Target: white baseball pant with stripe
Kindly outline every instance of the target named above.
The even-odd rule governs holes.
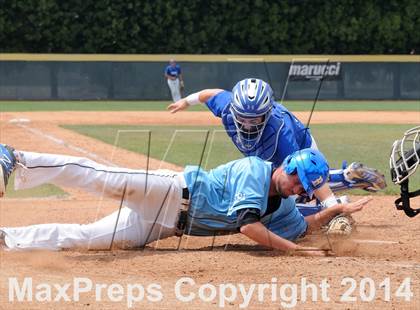
[[[6,234],[5,241],[8,249],[23,250],[43,249],[56,250],[67,248],[98,249],[109,249],[112,238],[117,246],[128,247],[140,246],[159,239],[174,235],[176,223],[181,205],[182,189],[185,185],[183,174],[167,170],[146,171],[104,166],[88,159],[62,155],[44,154],[29,152],[19,152],[20,162],[24,164],[26,169],[18,165],[16,170],[15,189],[22,189],[31,188],[42,184],[49,183],[65,187],[76,187],[107,198],[115,199],[116,211],[110,215],[95,222],[87,225],[72,224],[44,224],[13,228],[7,227],[0,228]],[[118,217],[118,211],[125,185],[126,189],[124,200],[124,205]],[[114,234],[114,229],[117,222],[117,227]]]

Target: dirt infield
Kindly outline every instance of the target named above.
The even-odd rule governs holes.
[[[127,288],[134,284],[145,287],[146,292],[142,300],[133,304],[135,309],[214,309],[222,307],[232,309],[247,305],[240,292],[241,286],[248,290],[254,285],[258,285],[251,297],[247,309],[277,309],[294,305],[290,299],[294,283],[298,288],[296,309],[420,309],[420,218],[410,219],[393,207],[394,197],[380,196],[363,212],[356,214],[357,230],[350,240],[328,240],[322,235],[317,235],[305,240],[303,244],[330,247],[336,252],[337,257],[313,258],[283,256],[273,251],[261,251],[241,236],[217,238],[213,249],[209,247],[212,241],[206,238],[183,238],[181,245],[182,251],[162,250],[175,247],[178,239],[174,237],[159,243],[158,250],[153,250],[153,245],[144,251],[126,251],[78,252],[73,251],[18,253],[0,251],[0,309],[42,309],[46,308],[63,309],[127,309]],[[0,114],[0,142],[10,144],[19,149],[91,157],[95,160],[135,168],[145,165],[145,157],[120,149],[117,157],[112,146],[61,128],[57,124],[186,124],[219,124],[218,120],[206,112],[185,112],[174,115],[164,112],[35,112],[31,113],[12,112]],[[64,199],[0,199],[0,226],[16,226],[48,222],[87,223],[110,213],[118,207],[118,202],[108,200],[99,202],[97,198],[78,190],[65,189],[71,195]],[[36,302],[36,285],[43,283],[62,285],[73,282],[77,278],[89,279],[94,284],[120,284],[124,291],[114,287],[114,296],[107,295],[107,288],[103,289],[100,302],[94,299],[99,297],[96,290],[82,294],[78,302],[72,295],[72,284],[67,291],[71,301],[66,301],[62,298],[57,302]],[[317,112],[311,123],[335,122],[393,123],[395,112]],[[32,277],[34,291],[33,302],[9,302],[10,279],[17,278],[21,286],[25,277]],[[175,288],[178,280],[184,277],[192,278],[196,284],[183,284],[181,291],[183,297],[195,292],[195,297],[189,302],[183,301],[176,295]],[[415,112],[398,112],[398,123],[420,124],[420,114]],[[406,301],[395,292],[407,277],[413,294],[410,301]],[[160,285],[161,300],[156,301],[146,287],[153,284]],[[317,301],[313,301],[313,287],[307,290],[307,301],[303,296],[305,281],[316,284]],[[152,168],[164,167],[179,170],[176,166],[155,160],[150,163]],[[345,278],[352,278],[357,285],[350,295],[356,301],[345,301],[345,292],[351,288],[351,280]],[[223,292],[230,296],[236,288],[237,297],[227,301],[222,300]],[[362,301],[371,291],[370,284],[374,285],[375,293],[371,301]],[[321,283],[327,283],[330,287],[325,289],[326,296],[321,296]],[[11,119],[27,119],[31,122],[9,123]],[[296,113],[305,122],[307,113]],[[57,288],[52,288],[52,299],[57,296]],[[216,295],[213,300],[211,295],[213,288]],[[414,204],[419,207],[419,199]]]

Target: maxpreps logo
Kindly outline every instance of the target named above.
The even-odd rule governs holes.
[[[334,63],[292,63],[289,70],[289,80],[318,80],[323,77],[325,81],[326,80],[339,80],[341,77],[341,62],[336,62]]]

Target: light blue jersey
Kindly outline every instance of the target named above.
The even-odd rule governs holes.
[[[264,215],[267,211],[268,197],[272,172],[272,164],[254,156],[244,158],[230,162],[207,172],[195,166],[187,166],[184,171],[184,176],[191,195],[189,214],[185,234],[200,236],[210,236],[216,234],[237,233],[239,228],[237,221],[237,210],[252,208],[258,209],[266,226],[275,233],[288,239],[293,240],[300,236],[306,229],[306,223],[295,206],[293,200],[283,199],[278,212],[277,211],[265,218]]]
[[[277,235],[291,241],[297,240],[298,238],[303,237],[306,232],[308,226],[302,214],[296,206],[295,199],[291,197],[286,199],[282,199],[280,206],[274,213],[268,215],[261,218],[261,222],[271,231]]]
[[[222,91],[209,99],[206,103],[207,107],[212,111],[215,116],[222,118],[222,122],[228,135],[239,150],[246,156],[257,156],[273,163],[275,167],[280,166],[285,157],[298,150],[311,147],[312,139],[310,132],[299,120],[282,105],[278,103],[274,104],[272,111],[261,138],[254,148],[249,150],[243,148],[239,142],[236,129],[230,108],[230,104],[232,100],[232,93],[228,91]]]

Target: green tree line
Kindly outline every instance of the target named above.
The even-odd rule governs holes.
[[[200,0],[24,0],[0,0],[0,52],[57,53],[141,53],[160,54],[173,53],[196,54],[405,54],[420,47],[420,7],[418,0],[290,0],[286,1],[274,0],[222,0],[216,1]]]

